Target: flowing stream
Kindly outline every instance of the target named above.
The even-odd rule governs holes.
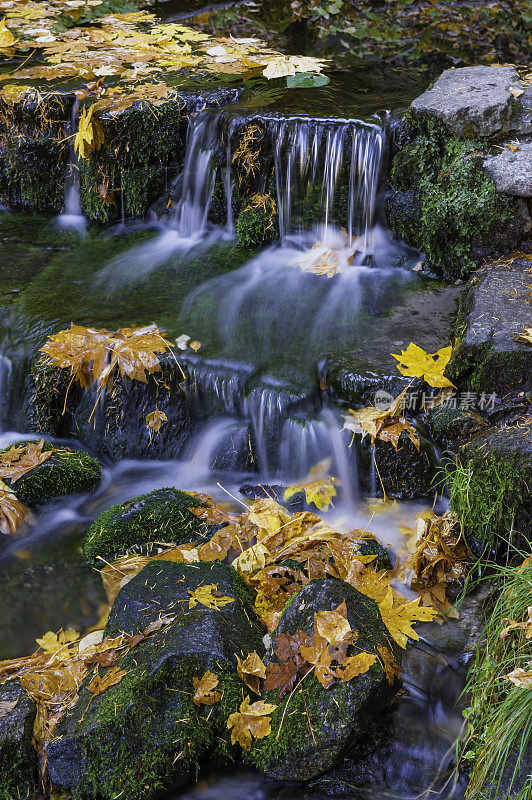
[[[0,546],[0,569],[25,585],[24,595],[0,622],[1,658],[31,651],[34,638],[49,628],[72,625],[84,629],[94,622],[103,593],[81,560],[77,544],[90,522],[111,505],[163,486],[204,491],[239,508],[242,486],[286,486],[303,480],[318,465],[337,478],[338,499],[326,518],[343,530],[369,527],[390,550],[402,557],[405,527],[412,526],[425,502],[395,503],[376,515],[361,486],[368,485],[373,496],[380,490],[373,450],[362,482],[360,455],[343,426],[342,409],[315,388],[319,361],[330,350],[354,347],[366,321],[388,312],[398,293],[411,285],[418,253],[393,239],[383,220],[382,195],[393,116],[385,113],[358,120],[248,111],[232,107],[199,111],[191,118],[182,170],[173,188],[175,201],[168,212],[144,224],[157,235],[105,260],[87,281],[87,291],[103,290],[108,302],[140,287],[161,269],[186,271],[191,253],[208,260],[211,247],[232,242],[235,232],[234,198],[238,188],[237,153],[245,131],[254,131],[273,163],[273,184],[259,187],[275,194],[277,240],[253,255],[243,266],[214,276],[189,290],[183,302],[181,317],[194,337],[215,342],[213,357],[192,356],[183,360],[185,402],[190,421],[187,437],[151,460],[126,459],[106,465],[103,484],[93,496],[70,498],[40,510],[35,526]],[[373,780],[361,786],[360,765],[347,760],[335,787],[320,783],[306,789],[277,785],[243,769],[209,774],[193,786],[180,788],[170,797],[181,800],[315,800],[329,793],[344,800],[424,797],[461,800],[464,788],[450,779],[451,750],[462,724],[455,705],[462,688],[465,665],[459,659],[461,631],[453,621],[443,634],[430,625],[404,663],[406,693],[363,752]],[[19,422],[23,381],[17,378],[29,352],[20,355],[5,332],[0,339],[0,446],[31,435],[11,430]],[[75,154],[73,147],[60,226],[87,230],[80,206]],[[218,184],[222,187],[223,221],[210,222]],[[61,580],[72,588],[56,602],[50,584]],[[319,273],[321,264],[334,264],[334,276]],[[117,236],[130,229],[123,222]]]

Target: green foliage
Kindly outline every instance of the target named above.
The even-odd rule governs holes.
[[[495,602],[488,617],[484,635],[478,644],[464,695],[470,698],[470,706],[464,713],[466,720],[465,736],[458,743],[457,753],[463,765],[470,767],[470,780],[466,796],[467,800],[494,800],[498,797],[511,797],[515,800],[527,800],[532,794],[532,775],[526,776],[526,753],[532,742],[532,688],[517,687],[503,677],[518,667],[528,671],[532,669],[530,641],[525,638],[525,631],[517,629],[500,638],[510,619],[519,622],[526,620],[532,594],[532,561],[529,557],[520,567],[497,567],[495,575],[491,574],[485,579],[491,582],[496,581]],[[516,554],[520,561],[526,553]]]
[[[41,505],[59,497],[74,494],[91,492],[95,490],[101,482],[102,472],[99,462],[86,453],[65,447],[58,447],[46,441],[43,446],[43,451],[52,451],[54,456],[36,467],[22,477],[12,486],[19,500],[30,507]],[[24,446],[25,441],[15,442],[15,446]],[[0,453],[4,452],[10,448],[4,448]]]
[[[482,170],[479,163],[487,149],[487,143],[481,140],[458,139],[450,135],[441,122],[430,119],[407,122],[409,143],[396,154],[391,171],[391,185],[400,190],[413,192],[421,206],[421,219],[406,225],[399,220],[390,220],[395,233],[423,250],[431,266],[449,278],[465,276],[479,264],[473,250],[475,242],[489,243],[491,235],[508,221],[511,215],[511,200],[497,193],[493,182]]]
[[[115,505],[103,513],[89,528],[86,535],[83,548],[84,554],[88,561],[97,566],[101,566],[101,560],[110,561],[129,552],[148,552],[153,542],[173,544],[178,544],[205,537],[209,531],[209,526],[193,514],[188,509],[201,507],[202,503],[196,498],[189,494],[173,488],[166,488],[157,490],[122,504]]]

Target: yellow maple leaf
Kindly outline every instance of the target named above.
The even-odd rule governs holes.
[[[213,705],[219,701],[222,695],[220,691],[215,691],[219,684],[219,680],[216,674],[207,670],[201,679],[193,676],[193,686],[194,688],[193,703],[198,706],[203,705]]]
[[[260,680],[266,678],[266,667],[260,657],[254,650],[243,660],[237,655],[237,672],[242,681],[255,693],[260,695]]]
[[[2,480],[0,480],[0,533],[7,535],[14,534],[23,523],[31,523],[33,519],[30,509],[23,504]]]
[[[14,46],[17,42],[11,30],[7,26],[5,18],[0,21],[0,51],[8,49]]]
[[[93,103],[88,110],[84,107],[79,121],[78,131],[75,136],[74,145],[75,150],[81,158],[86,158],[99,149],[103,143],[105,139],[103,130],[96,118],[94,118],[95,105]]]
[[[239,711],[230,715],[227,721],[227,725],[228,729],[232,729],[231,734],[231,740],[232,744],[239,743],[244,749],[249,750],[251,746],[253,738],[258,739],[263,739],[271,733],[270,715],[278,706],[261,701],[250,704],[250,699],[247,695],[240,707]]]
[[[57,634],[50,631],[45,634],[42,638],[36,640],[37,644],[48,654],[54,654],[63,649],[67,645],[76,641],[79,639],[79,633],[72,628],[67,628],[65,631],[61,630]]]
[[[321,611],[315,613],[315,623],[318,634],[330,644],[335,644],[343,641],[351,631],[351,627],[346,617],[346,607],[344,602],[336,611]]]
[[[199,586],[194,592],[187,590],[191,596],[189,602],[189,608],[194,608],[199,603],[211,609],[218,609],[230,603],[234,602],[234,599],[223,595],[217,590],[217,584]]]
[[[300,491],[304,491],[307,503],[314,503],[316,507],[322,510],[327,510],[331,503],[333,497],[337,496],[337,491],[334,485],[334,476],[326,480],[321,480],[305,484],[295,484],[287,488],[284,493],[284,500],[287,501],[295,494]]]
[[[453,349],[451,344],[443,348],[432,354],[428,353],[420,347],[411,342],[406,349],[399,354],[391,354],[398,362],[397,368],[403,376],[416,377],[423,377],[426,382],[431,386],[436,388],[453,387],[454,385],[443,373],[451,357]]]
[[[158,409],[154,410],[146,415],[146,426],[150,429],[158,433],[163,423],[168,421],[167,415],[163,412]]]
[[[362,674],[366,673],[375,662],[377,658],[377,655],[373,653],[363,652],[346,658],[342,663],[341,680],[346,682]]]
[[[420,605],[421,597],[409,602],[395,602],[391,587],[389,587],[384,598],[378,603],[381,616],[388,630],[393,638],[402,648],[406,649],[408,637],[417,641],[419,637],[411,625],[415,622],[429,621],[439,614],[437,610],[431,607],[424,607]]]

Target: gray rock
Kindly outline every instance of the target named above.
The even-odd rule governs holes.
[[[125,672],[120,682],[94,697],[85,683],[80,690],[78,703],[68,711],[48,749],[48,767],[51,780],[58,786],[71,789],[78,796],[111,800],[121,793],[130,800],[152,797],[170,785],[194,775],[202,762],[213,759],[220,763],[231,759],[226,718],[240,706],[245,688],[236,674],[236,655],[244,657],[252,650],[263,651],[262,637],[265,632],[256,615],[246,586],[234,569],[221,563],[192,565],[151,562],[121,590],[113,607],[107,629],[108,636],[120,630],[136,634],[162,615],[173,615],[175,620],[124,654],[116,666]],[[214,706],[195,705],[192,699],[194,691],[193,678],[201,678],[208,669],[217,674],[222,697]],[[205,584],[217,584],[219,591],[234,600],[220,609],[210,609],[200,603],[189,609],[190,593]]]
[[[26,798],[37,784],[37,754],[31,744],[36,710],[35,703],[29,697],[18,680],[12,680],[0,686],[0,800],[14,800],[14,798]]]
[[[346,682],[338,680],[325,690],[313,675],[304,678],[296,690],[279,701],[277,690],[262,693],[266,701],[278,705],[271,717],[272,733],[266,738],[255,743],[248,759],[270,778],[283,781],[307,781],[332,768],[358,739],[365,735],[372,718],[391,702],[400,689],[401,681],[392,677],[392,685],[387,681],[382,663],[379,657],[367,672]],[[297,593],[284,612],[276,632],[292,634],[299,630],[310,634],[313,630],[315,612],[336,609],[345,599],[349,623],[358,633],[355,652],[367,651],[376,653],[378,645],[389,648],[399,661],[399,650],[383,622],[376,603],[343,581],[331,578],[312,581]],[[266,656],[266,661],[276,660],[275,643]]]
[[[532,197],[532,141],[520,142],[519,150],[514,150],[506,146],[500,153],[485,160],[483,165],[485,170],[492,178],[498,191],[505,194],[523,197]],[[506,145],[512,143],[507,141]]]
[[[488,137],[505,133],[517,127],[519,114],[523,103],[513,96],[509,89],[523,89],[515,68],[508,66],[476,66],[445,70],[431,88],[412,102],[411,109],[417,115],[424,115],[439,119],[456,135],[470,137]]]
[[[495,393],[503,398],[510,393],[520,390],[525,391],[532,389],[532,345],[514,340],[514,336],[526,326],[530,326],[532,315],[532,260],[524,256],[491,263],[476,272],[463,291],[461,302],[461,312],[458,324],[459,340],[447,372],[455,382],[468,383],[476,392]]]

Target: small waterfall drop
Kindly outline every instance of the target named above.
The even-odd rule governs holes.
[[[10,359],[4,355],[0,353],[0,433],[2,433],[5,418],[8,410],[12,375],[13,369],[12,363]]]
[[[65,181],[65,203],[64,212],[57,217],[57,223],[60,227],[73,230],[81,235],[85,235],[87,226],[87,221],[82,213],[79,186],[78,161],[74,145],[74,137],[79,121],[79,105],[76,97],[72,107],[69,128],[70,141],[69,150],[69,161]]]

